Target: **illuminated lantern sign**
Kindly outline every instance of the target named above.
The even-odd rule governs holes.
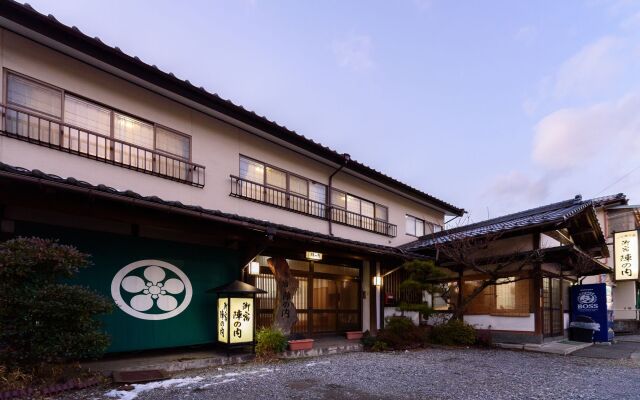
[[[232,283],[206,291],[218,294],[217,309],[217,341],[228,349],[235,346],[239,347],[242,346],[255,345],[255,295],[259,293],[266,293],[266,292],[251,285],[236,280]]]
[[[222,343],[228,343],[233,344],[251,342],[253,341],[253,332],[254,322],[253,318],[254,312],[254,298],[225,298],[218,298],[218,341]]]
[[[639,255],[640,257],[638,242],[638,231],[614,232],[614,261],[616,281],[625,280],[638,280]]]

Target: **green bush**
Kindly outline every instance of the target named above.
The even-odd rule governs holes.
[[[70,246],[61,245],[54,241],[36,238],[17,238],[0,244],[0,361],[10,368],[21,367],[29,369],[43,363],[61,363],[100,356],[108,346],[108,337],[101,329],[101,323],[94,317],[111,311],[111,303],[103,297],[81,286],[65,284],[61,280],[72,278],[80,269],[89,266],[89,256]]]
[[[269,327],[267,328],[262,328],[257,331],[256,338],[256,355],[261,358],[270,358],[281,352],[285,351],[288,344],[288,341],[284,334],[277,328]]]
[[[410,319],[403,317],[394,317],[396,316],[385,319],[385,328],[379,332],[376,339],[385,343],[389,348],[396,349],[403,349],[421,347],[425,342],[426,336],[424,331],[413,323]]]
[[[363,336],[360,340],[360,341],[365,349],[371,349],[375,343],[376,341],[376,337],[371,335],[371,334],[368,330],[363,333]]]
[[[375,352],[379,352],[388,350],[388,346],[389,347],[386,342],[380,340],[376,340],[373,345],[372,344],[371,350]]]
[[[430,335],[430,339],[433,343],[452,346],[467,345],[473,345],[477,339],[477,332],[473,327],[460,320],[454,319],[456,320],[451,320],[444,324],[434,326],[431,330]]]

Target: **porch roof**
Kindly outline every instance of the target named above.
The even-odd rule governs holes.
[[[595,213],[592,200],[583,201],[581,196],[577,194],[575,198],[475,223],[441,231],[433,234],[426,235],[413,242],[401,246],[405,251],[418,252],[433,249],[436,245],[458,240],[484,236],[491,234],[499,234],[507,237],[534,231],[541,232],[546,229],[551,230],[567,228],[577,244],[584,249],[597,256],[607,256],[608,252],[603,234]]]
[[[101,184],[93,184],[70,177],[64,178],[52,174],[48,174],[36,169],[32,170],[8,165],[0,162],[0,180],[31,182],[40,185],[57,187],[68,190],[79,191],[89,194],[115,200],[132,202],[139,206],[154,208],[160,207],[165,211],[187,214],[193,217],[213,219],[217,222],[234,226],[244,230],[264,232],[268,236],[282,236],[299,240],[303,239],[311,242],[354,250],[373,255],[381,255],[401,260],[410,259],[426,259],[426,256],[414,253],[393,247],[362,242],[324,234],[276,223],[205,208],[200,206],[184,204],[178,201],[165,200],[155,196],[145,196],[130,190],[120,190]]]

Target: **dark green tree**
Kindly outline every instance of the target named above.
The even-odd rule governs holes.
[[[419,313],[421,318],[428,319],[433,312],[433,308],[426,302],[422,300],[424,291],[433,294],[441,293],[445,287],[438,282],[448,275],[445,271],[437,267],[433,261],[429,260],[411,260],[403,264],[402,268],[406,270],[409,276],[400,285],[400,290],[406,292],[411,292],[415,296],[411,296],[412,302],[402,301],[399,306],[401,311],[414,311]]]
[[[45,363],[59,363],[100,356],[108,346],[109,340],[95,316],[111,312],[111,304],[107,299],[84,287],[68,284],[63,281],[70,279],[81,269],[90,265],[89,256],[70,246],[62,245],[52,240],[36,238],[16,238],[0,244],[0,361],[8,366],[30,367]]]

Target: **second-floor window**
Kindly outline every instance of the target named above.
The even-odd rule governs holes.
[[[6,75],[7,129],[20,136],[61,147],[66,150],[126,166],[187,181],[192,179],[191,152],[191,138],[176,131],[132,116],[69,93],[63,90],[8,71]]]
[[[429,234],[441,231],[442,227],[439,225],[431,223],[419,218],[407,214],[405,217],[406,225],[406,234],[413,236],[420,237]]]
[[[332,189],[329,200],[327,196],[327,186],[268,164],[240,155],[239,177],[232,177],[232,195],[266,203],[321,218],[329,218],[336,222],[395,237],[396,227],[388,223],[388,208],[384,206],[337,189]]]
[[[265,186],[266,188],[255,185],[243,185],[242,194],[255,200],[262,201],[320,217],[325,217],[326,211],[326,186],[324,185],[252,159],[247,157],[240,156],[239,178]]]

